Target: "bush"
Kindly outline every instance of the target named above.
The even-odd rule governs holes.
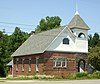
[[[53,79],[54,77],[55,76],[45,75],[34,75],[33,78],[36,79]]]
[[[100,79],[100,72],[95,72],[92,74],[93,78]]]
[[[54,79],[63,79],[62,76],[57,76],[59,75],[55,76],[54,75]]]
[[[76,77],[86,77],[88,74],[84,72],[80,73],[76,73]]]
[[[69,75],[65,78],[71,80],[76,79],[76,74],[72,74],[70,75]]]

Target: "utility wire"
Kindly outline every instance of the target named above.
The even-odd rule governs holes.
[[[2,25],[0,25],[0,27],[5,29],[6,28],[12,28],[19,27],[21,29],[34,29],[34,27],[28,27],[16,26],[10,26],[6,25],[8,26]]]
[[[0,23],[5,24],[17,25],[29,26],[36,27],[35,25],[27,24],[26,24],[14,23],[4,22],[0,22]]]
[[[10,22],[0,22],[1,24],[0,24],[0,27],[8,27],[8,28],[14,28],[15,26],[21,28],[21,29],[28,29],[31,30],[31,29],[33,30],[35,28],[37,27],[35,25],[31,25],[32,24],[10,23]],[[100,33],[100,32],[97,31],[92,31],[90,30],[89,32],[91,33]],[[8,32],[8,33],[13,33],[13,32]],[[12,25],[12,26],[9,26],[9,25]],[[13,25],[15,25],[14,27]],[[26,25],[27,27],[25,27]],[[6,24],[6,25],[3,24]],[[8,25],[7,25],[8,24]],[[6,25],[7,25],[7,26]],[[5,28],[4,28],[5,29]],[[7,32],[6,32],[7,33]]]

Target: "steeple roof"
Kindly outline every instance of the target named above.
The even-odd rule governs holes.
[[[78,12],[76,11],[75,15],[72,19],[69,24],[68,23],[69,28],[73,28],[84,29],[89,30],[89,27],[88,26],[83,20],[80,16]]]

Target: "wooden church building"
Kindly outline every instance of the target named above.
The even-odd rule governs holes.
[[[40,74],[53,75],[61,75],[66,76],[73,73],[79,72],[83,72],[87,70],[87,63],[88,43],[88,32],[89,28],[88,26],[83,20],[80,16],[77,10],[74,16],[71,21],[70,21],[68,25],[59,27],[59,28],[54,29],[50,30],[40,33],[33,35],[31,35],[16,51],[10,56],[13,58],[12,63],[12,71],[10,68],[10,72],[11,70],[13,76],[27,75],[32,75],[36,73]]]

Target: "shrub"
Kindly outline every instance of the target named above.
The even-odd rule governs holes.
[[[54,75],[54,79],[63,79],[62,76],[57,76],[59,75],[55,76]]]
[[[93,78],[95,78],[100,79],[100,72],[95,72],[92,74]]]
[[[74,75],[69,75],[65,78],[71,80],[76,79],[76,74],[72,74]]]
[[[54,77],[55,76],[45,75],[34,75],[33,78],[36,79],[53,79]]]
[[[6,77],[7,80],[32,80],[34,78],[31,76],[20,76],[16,77]]]
[[[76,77],[86,77],[88,74],[84,72],[80,73],[76,73]]]
[[[92,75],[93,74],[88,74],[87,77],[87,79],[94,79]]]

